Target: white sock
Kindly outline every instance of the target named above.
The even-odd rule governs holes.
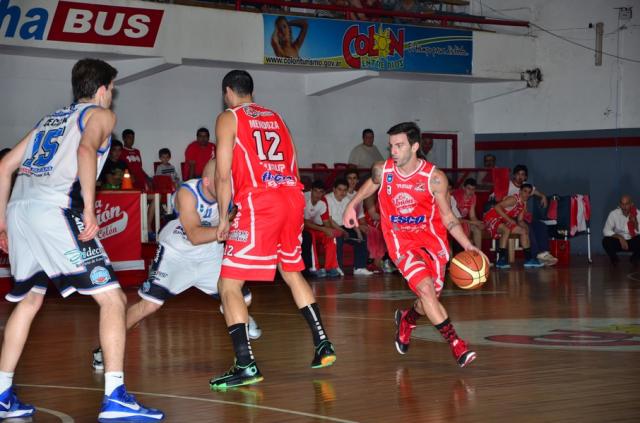
[[[0,393],[5,392],[8,388],[12,386],[13,382],[14,373],[12,372],[4,372],[0,371]]]
[[[110,396],[113,391],[120,386],[124,384],[124,376],[123,372],[107,372],[104,374],[105,378],[105,395]]]

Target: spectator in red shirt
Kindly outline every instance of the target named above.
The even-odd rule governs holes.
[[[135,132],[131,129],[125,129],[122,133],[122,138],[124,146],[120,155],[119,160],[125,162],[133,179],[134,188],[143,191],[147,191],[150,186],[150,177],[143,171],[141,154],[139,150],[133,147],[135,140]]]
[[[186,180],[201,177],[204,167],[209,160],[215,158],[215,144],[210,141],[210,134],[208,129],[204,127],[197,129],[197,136],[195,140],[189,144],[185,151],[185,160],[189,167],[189,168]]]

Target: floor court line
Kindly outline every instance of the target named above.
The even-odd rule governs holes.
[[[258,409],[312,418],[320,420],[342,423],[360,423],[356,421],[337,418],[292,410],[266,406],[242,403],[238,402],[186,396],[135,391],[128,392],[138,395],[142,395],[155,397],[179,399],[229,405],[233,405],[242,407]],[[51,385],[23,384],[16,384],[20,387],[25,387],[49,389],[61,389],[74,390],[95,391],[102,392],[103,390],[98,388]],[[59,413],[52,410],[36,407],[39,410],[45,410],[50,413],[62,418],[62,416],[54,413]],[[63,420],[63,423],[71,423],[75,421],[68,416],[64,415],[71,420]]]

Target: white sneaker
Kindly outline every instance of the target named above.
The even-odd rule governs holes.
[[[336,268],[336,269],[340,276],[344,276],[344,274],[343,270],[339,267]]]
[[[248,331],[249,337],[252,341],[253,340],[260,338],[262,331],[261,330],[255,321],[252,316],[249,315]]]
[[[540,253],[537,255],[537,259],[543,262],[545,266],[552,266],[558,263],[558,259],[552,255],[547,251]]]
[[[363,275],[367,276],[372,275],[375,273],[365,268],[357,268],[359,269],[354,269],[354,275]]]

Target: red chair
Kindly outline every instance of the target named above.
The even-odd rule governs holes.
[[[157,175],[153,177],[153,184],[154,192],[161,194],[170,194],[174,192],[175,188],[173,180],[171,176],[165,175]]]
[[[339,162],[335,163],[334,164],[334,169],[337,170],[345,170],[350,166],[346,163],[342,163]]]

